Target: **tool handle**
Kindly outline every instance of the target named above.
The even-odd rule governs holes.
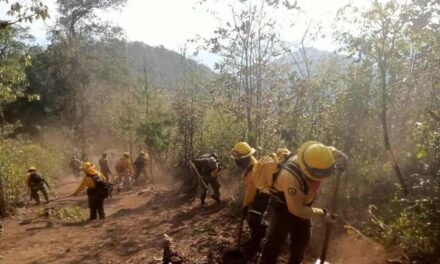
[[[320,260],[320,264],[324,264],[325,262],[326,257],[327,253],[328,245],[331,233],[331,228],[332,224],[328,223],[326,225],[325,235],[324,237],[323,246],[321,251]]]
[[[238,249],[240,247],[241,235],[242,237],[243,224],[246,217],[246,214],[242,214],[242,215],[239,226],[238,232],[236,245]]]
[[[189,162],[189,163],[197,175],[199,179],[204,186],[208,191],[209,193],[210,191],[207,185],[203,180],[203,179],[197,169],[194,164],[190,159]]]
[[[71,194],[69,195],[64,196],[49,200],[49,202],[51,202],[63,199],[73,196]]]
[[[329,242],[331,233],[332,226],[331,222],[326,224],[326,229],[322,248],[320,258],[320,264],[324,264],[325,262]],[[336,181],[334,190],[330,206],[330,212],[333,214],[336,208],[337,196],[339,188],[340,178],[341,171],[337,170],[336,175]]]

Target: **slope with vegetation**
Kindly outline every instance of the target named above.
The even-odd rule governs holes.
[[[341,188],[338,214],[364,236],[390,247],[403,249],[413,261],[431,263],[440,255],[440,93],[440,32],[439,28],[440,4],[434,0],[414,0],[403,2],[394,0],[372,1],[368,9],[362,10],[349,5],[339,11],[335,24],[334,36],[341,48],[338,55],[320,57],[303,45],[320,33],[307,30],[298,46],[293,46],[279,39],[277,12],[289,12],[293,23],[299,7],[287,1],[239,1],[230,12],[231,16],[222,19],[211,37],[193,39],[200,47],[220,57],[213,72],[189,59],[185,55],[124,40],[122,28],[97,18],[97,11],[122,8],[126,0],[57,1],[59,16],[54,27],[48,33],[48,47],[29,47],[27,30],[19,26],[21,22],[47,18],[47,11],[41,1],[33,0],[24,6],[2,0],[11,9],[8,20],[0,20],[0,207],[3,216],[13,215],[16,206],[20,206],[24,193],[22,178],[27,166],[36,165],[49,177],[66,175],[66,164],[72,154],[94,157],[105,150],[126,150],[134,154],[142,148],[152,155],[152,163],[159,168],[171,168],[185,158],[214,150],[225,158],[236,141],[245,140],[265,154],[285,146],[293,150],[303,142],[312,139],[336,146],[350,156],[350,164]],[[322,196],[329,197],[331,181],[323,187]],[[203,9],[206,1],[200,1]],[[230,159],[224,162],[232,166]]]

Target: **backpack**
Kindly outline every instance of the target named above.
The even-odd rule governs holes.
[[[290,172],[291,175],[297,179],[300,184],[300,190],[306,195],[308,194],[309,190],[309,186],[307,183],[301,170],[297,164],[287,159],[279,165],[279,170],[275,173],[273,174],[272,179],[272,181],[273,185],[278,177],[280,169],[284,169]]]
[[[125,162],[126,164],[125,160],[121,159],[119,159],[115,165],[115,168],[117,172],[123,172],[126,166]]]
[[[34,172],[34,173],[31,174],[30,177],[29,181],[33,184],[35,184],[35,185],[40,183],[43,182],[43,177],[39,174]]]
[[[292,154],[287,157],[285,161],[278,163],[278,158],[274,155],[267,155],[262,157],[256,164],[253,169],[254,182],[257,188],[261,190],[266,189],[273,189],[273,186],[278,177],[279,173],[281,169],[285,169],[289,171],[299,182],[301,191],[305,194],[307,194],[309,190],[309,187],[299,167],[293,162],[289,160]]]
[[[193,160],[193,162],[198,171],[201,175],[203,177],[212,175],[211,174],[211,172],[218,168],[218,166],[214,158],[200,158],[202,159],[197,159]]]
[[[100,198],[104,199],[109,197],[110,196],[113,189],[113,184],[110,183],[106,181],[104,181],[97,175],[92,175],[94,176],[89,176],[91,177],[95,184],[94,193]]]
[[[252,170],[252,174],[254,181],[254,183],[259,190],[263,190],[271,187],[273,183],[272,180],[272,175],[276,174],[279,170],[279,166],[278,161],[275,155],[265,155],[258,160],[258,162],[253,166]],[[243,174],[246,175],[247,173]]]

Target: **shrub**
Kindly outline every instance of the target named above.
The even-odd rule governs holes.
[[[50,185],[57,166],[60,162],[61,156],[57,153],[34,142],[11,139],[0,138],[0,175],[3,185],[3,197],[6,203],[20,200],[27,189],[24,183],[25,176],[29,167],[34,166],[43,174]]]
[[[401,198],[397,196],[392,200],[392,205],[396,206],[397,210],[388,211],[388,214],[384,213],[379,217],[374,214],[373,210],[378,208],[370,205],[371,223],[367,226],[366,230],[371,236],[385,245],[394,246],[400,246],[411,255],[436,256],[440,256],[440,192],[439,187],[428,180],[423,180],[417,175],[412,175],[420,179],[417,184],[413,184],[413,191],[410,198]]]

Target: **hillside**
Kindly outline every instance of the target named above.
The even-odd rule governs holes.
[[[141,42],[129,42],[127,48],[131,59],[132,65],[142,76],[146,70],[150,82],[161,87],[168,88],[173,88],[179,80],[181,80],[186,74],[190,74],[196,72],[198,75],[208,77],[213,76],[213,72],[207,67],[191,59],[184,58],[181,54],[167,49],[162,46],[153,47]]]

